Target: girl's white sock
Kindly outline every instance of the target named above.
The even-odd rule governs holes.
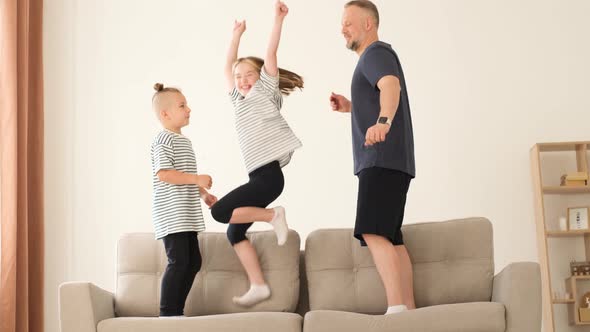
[[[267,284],[260,285],[256,285],[252,284],[249,290],[243,295],[239,297],[234,297],[233,300],[234,303],[242,306],[251,306],[256,304],[270,297],[271,293],[270,289]]]
[[[406,305],[398,305],[394,306],[389,306],[385,315],[400,313],[406,311],[407,311],[407,309]]]
[[[286,216],[285,209],[280,206],[273,208],[274,212],[274,216],[270,222],[277,236],[278,241],[278,245],[280,246],[284,245],[287,239],[288,233],[288,226],[286,220]]]

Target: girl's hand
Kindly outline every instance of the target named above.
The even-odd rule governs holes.
[[[246,21],[244,20],[240,22],[239,23],[236,19],[234,22],[233,34],[239,36],[240,36],[245,32],[246,28]]]
[[[278,18],[282,19],[287,15],[289,10],[285,3],[281,1],[277,1],[275,5],[275,16]]]
[[[218,201],[217,197],[209,193],[205,194],[207,195],[204,195],[203,199],[206,205],[210,208]]]

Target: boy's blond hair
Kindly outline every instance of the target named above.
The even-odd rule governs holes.
[[[153,87],[156,92],[154,94],[152,98],[152,105],[158,119],[160,118],[160,112],[164,106],[168,101],[165,96],[169,93],[178,93],[182,94],[181,90],[177,88],[173,87],[164,87],[164,84],[160,83],[155,83]]]

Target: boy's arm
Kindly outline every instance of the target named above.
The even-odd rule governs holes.
[[[211,188],[212,182],[210,175],[201,175],[189,173],[186,173],[172,169],[158,171],[157,175],[160,181],[176,185],[191,184],[195,184],[205,188]]]
[[[237,55],[241,36],[246,28],[246,24],[245,20],[241,22],[234,21],[234,26],[232,35],[232,39],[227,54],[225,67],[224,72],[225,70],[226,84],[229,93],[233,90],[235,86],[233,74],[233,65],[237,59]]]
[[[266,73],[273,77],[276,77],[278,73],[277,54],[278,47],[279,45],[283,22],[284,19],[288,13],[288,8],[282,1],[277,1],[275,5],[275,16],[274,23],[269,42],[265,59],[264,66]]]

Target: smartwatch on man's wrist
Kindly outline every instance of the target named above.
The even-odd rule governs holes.
[[[391,126],[392,120],[391,120],[387,117],[381,116],[383,117],[379,117],[377,123],[383,124],[387,124],[387,125]]]

